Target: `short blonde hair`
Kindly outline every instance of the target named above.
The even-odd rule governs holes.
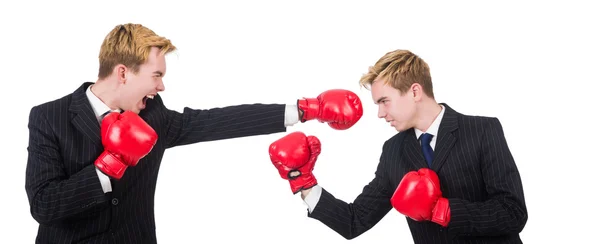
[[[139,24],[128,23],[128,24],[117,25],[105,38],[101,46],[99,56],[99,70],[98,77],[101,79],[108,77],[116,65],[121,64],[125,65],[135,73],[139,71],[139,66],[147,61],[151,47],[158,47],[163,55],[176,50],[176,47],[172,44],[170,40],[156,34],[150,29]]]
[[[370,67],[368,73],[363,75],[358,83],[368,89],[376,80],[380,80],[399,90],[402,95],[409,90],[413,83],[417,83],[421,85],[425,94],[434,99],[432,82],[428,64],[418,56],[407,50],[395,50],[387,53],[376,62],[374,66]]]

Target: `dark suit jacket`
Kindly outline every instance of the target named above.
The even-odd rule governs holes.
[[[419,222],[406,218],[415,243],[522,243],[519,236],[527,220],[527,213],[520,176],[504,136],[502,127],[498,119],[478,116],[469,116],[458,113],[444,103],[446,110],[440,125],[432,167],[439,177],[443,196],[449,199],[451,214],[451,220],[447,228],[429,221]],[[365,186],[362,193],[350,204],[335,198],[331,193],[323,189],[320,199],[314,210],[308,216],[317,219],[348,239],[355,238],[370,229],[384,217],[392,208],[390,200],[402,177],[408,172],[428,167],[413,128],[395,135],[384,143],[382,154],[373,180]]]
[[[243,105],[205,110],[195,110],[186,107],[182,113],[167,109],[159,96],[147,101],[146,108],[138,114],[159,134],[157,143],[151,152],[139,162],[137,166],[128,168],[120,181],[112,181],[112,192],[104,194],[93,163],[103,150],[100,135],[100,127],[85,93],[86,89],[91,83],[85,83],[73,93],[56,100],[36,106],[31,109],[29,120],[29,132],[28,159],[26,171],[26,188],[32,216],[40,225],[35,243],[156,243],[154,211],[154,197],[157,179],[162,157],[167,148],[199,142],[273,133],[286,131],[284,124],[285,104],[261,104]]]

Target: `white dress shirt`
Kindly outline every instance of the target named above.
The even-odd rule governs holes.
[[[312,213],[318,202],[322,193],[322,189],[319,185],[315,185],[309,193],[305,196],[304,201],[305,204],[308,208],[309,213]],[[445,111],[445,107],[441,104],[442,109],[441,111],[433,122],[429,127],[426,132],[433,135],[433,137],[430,143],[431,147],[435,150],[435,146],[436,144],[439,127],[443,117]],[[415,133],[417,141],[423,132],[420,130],[415,128]]]
[[[426,132],[432,135],[433,135],[430,145],[435,152],[435,147],[439,131],[439,127],[441,123],[445,111],[445,107],[443,105],[439,105],[443,108],[442,109],[441,111],[433,122],[429,127]],[[415,129],[415,135],[418,141],[419,137],[424,133],[422,131],[416,128]]]
[[[102,115],[111,110],[111,109],[98,98],[91,90],[92,84],[87,88],[86,93],[87,97],[91,105],[93,111],[99,123],[101,123]],[[297,105],[293,104],[294,105],[286,105],[285,110],[284,126],[291,126],[299,122],[298,112]],[[96,167],[96,171],[102,186],[103,191],[106,193],[112,191],[112,186],[110,180],[111,179]],[[120,112],[120,110],[112,110]]]
[[[92,85],[87,87],[86,93],[87,97],[91,105],[93,111],[99,123],[101,123],[102,118],[101,116],[105,113],[112,110],[108,106],[101,101],[96,95],[92,93],[91,89]],[[110,178],[97,168],[96,167],[96,171],[101,183],[104,193],[111,192],[112,188]]]

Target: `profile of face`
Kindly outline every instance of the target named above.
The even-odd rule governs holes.
[[[403,94],[397,89],[380,80],[376,80],[371,86],[371,92],[373,101],[378,107],[378,117],[384,119],[399,132],[415,127],[417,115],[417,103],[421,97],[421,88],[417,83],[413,84],[407,92]]]
[[[120,82],[119,93],[119,107],[123,110],[129,110],[138,113],[145,108],[147,99],[152,99],[160,92],[165,90],[163,82],[163,78],[166,73],[166,65],[165,56],[160,54],[160,50],[153,46],[146,62],[139,66],[138,72],[134,74],[133,70],[121,65],[117,67]]]

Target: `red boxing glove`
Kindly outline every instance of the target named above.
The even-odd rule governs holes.
[[[323,92],[316,98],[307,98],[299,99],[297,103],[299,108],[302,112],[301,122],[316,119],[320,122],[325,122],[332,128],[339,130],[344,130],[349,128],[359,121],[363,114],[362,104],[360,98],[354,93],[350,91],[341,89],[334,89]]]
[[[131,111],[127,111],[123,113],[113,112],[108,115],[102,120],[101,133],[102,142],[104,146],[105,150],[95,161],[95,166],[107,175],[116,179],[120,179],[128,166],[134,166],[151,151],[158,138],[156,132],[140,117]]]
[[[447,226],[450,220],[450,213],[449,202],[447,198],[442,197],[439,180],[437,175],[434,171],[424,168],[417,171],[412,171],[406,174],[401,181],[391,199],[392,206],[399,212],[417,221],[431,221],[445,227]]]
[[[279,172],[280,176],[284,179],[288,179],[293,195],[304,189],[309,189],[318,183],[312,172],[318,156],[321,151],[321,144],[318,138],[314,136],[307,136],[301,132],[293,132],[272,143],[269,148],[269,155],[272,162]]]

